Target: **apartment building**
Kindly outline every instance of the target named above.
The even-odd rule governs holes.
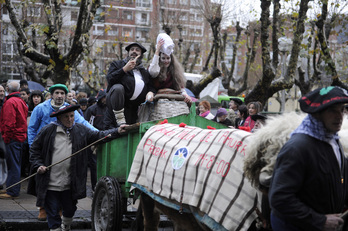
[[[98,71],[100,75],[105,75],[109,63],[116,59],[120,59],[126,55],[124,47],[131,42],[136,41],[141,42],[150,51],[154,50],[157,34],[167,32],[170,28],[170,35],[174,41],[175,45],[175,53],[182,61],[189,52],[188,65],[193,62],[195,48],[200,48],[200,53],[198,61],[195,66],[194,72],[200,72],[204,63],[206,55],[210,50],[211,38],[210,28],[204,17],[196,0],[102,0],[101,7],[97,10],[97,14],[90,32],[90,57],[94,62],[93,72]],[[24,63],[18,54],[16,37],[16,33],[10,21],[6,7],[2,4],[0,28],[1,29],[0,40],[0,46],[1,50],[0,59],[0,79],[17,79],[28,78],[25,72],[25,67],[34,63]],[[73,29],[76,24],[79,10],[79,3],[75,0],[66,0],[62,6],[63,18],[63,28],[60,49],[69,49],[69,36],[73,33]],[[38,24],[45,24],[46,17],[42,3],[38,2],[25,8],[19,8],[18,13],[20,18],[26,18],[27,25]],[[43,44],[40,39],[45,35],[28,30],[27,32],[28,36],[37,36],[38,40],[37,50],[42,52],[44,48]],[[79,76],[76,72],[72,72],[71,78],[78,79],[87,73],[80,71]],[[85,70],[87,64],[82,61],[76,69]],[[149,51],[150,55],[144,57],[144,62],[148,63],[154,53]],[[20,5],[20,2],[13,1],[14,4]],[[40,30],[39,26],[34,30]]]

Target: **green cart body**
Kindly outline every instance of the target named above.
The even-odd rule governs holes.
[[[97,151],[97,174],[98,180],[92,205],[92,226],[93,230],[122,230],[122,217],[126,210],[125,203],[126,199],[132,196],[130,191],[131,185],[127,180],[132,164],[135,153],[138,145],[143,136],[150,127],[164,121],[163,120],[152,121],[141,123],[138,129],[131,130],[126,135],[103,144],[99,145]],[[190,113],[185,115],[181,115],[173,117],[167,118],[168,123],[178,124],[183,123],[190,126],[194,126],[205,129],[209,126],[219,129],[227,128],[226,126],[204,118],[197,115],[195,105],[193,104],[190,109]],[[99,187],[104,187],[101,189],[97,188]]]

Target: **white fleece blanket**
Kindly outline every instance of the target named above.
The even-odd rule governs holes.
[[[176,124],[155,125],[147,131],[138,145],[129,176],[128,181],[145,187],[156,195],[198,208],[203,213],[228,230],[247,230],[251,223],[256,217],[255,206],[259,207],[261,197],[256,190],[244,176],[243,171],[243,162],[246,155],[245,149],[252,138],[250,133],[240,130],[232,129],[212,130],[188,126],[182,127]]]

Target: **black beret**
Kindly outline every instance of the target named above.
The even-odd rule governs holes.
[[[60,107],[57,111],[52,112],[50,115],[50,117],[56,117],[63,114],[73,111],[74,111],[80,108],[80,105],[79,104],[73,105],[69,105],[71,104]]]
[[[243,103],[243,101],[241,99],[233,97],[231,97],[230,100],[232,100],[239,105],[242,105]]]

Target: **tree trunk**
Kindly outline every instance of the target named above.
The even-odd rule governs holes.
[[[332,85],[335,86],[339,86],[348,89],[348,86],[340,81],[340,80],[337,73],[335,63],[330,54],[330,50],[328,46],[327,41],[325,26],[325,22],[327,17],[328,11],[328,7],[327,2],[323,1],[322,12],[321,17],[320,15],[319,19],[316,24],[318,29],[318,39],[320,43],[323,56],[325,62],[328,66],[328,74],[332,76]]]
[[[195,96],[198,96],[203,89],[211,82],[216,78],[220,76],[221,76],[221,71],[218,69],[213,69],[213,71],[207,76],[201,79],[198,83],[193,86],[192,91]]]
[[[190,72],[191,73],[193,72],[195,65],[196,64],[199,57],[200,52],[200,48],[198,47],[196,47],[194,51],[195,51],[195,56],[193,62],[191,63]]]

